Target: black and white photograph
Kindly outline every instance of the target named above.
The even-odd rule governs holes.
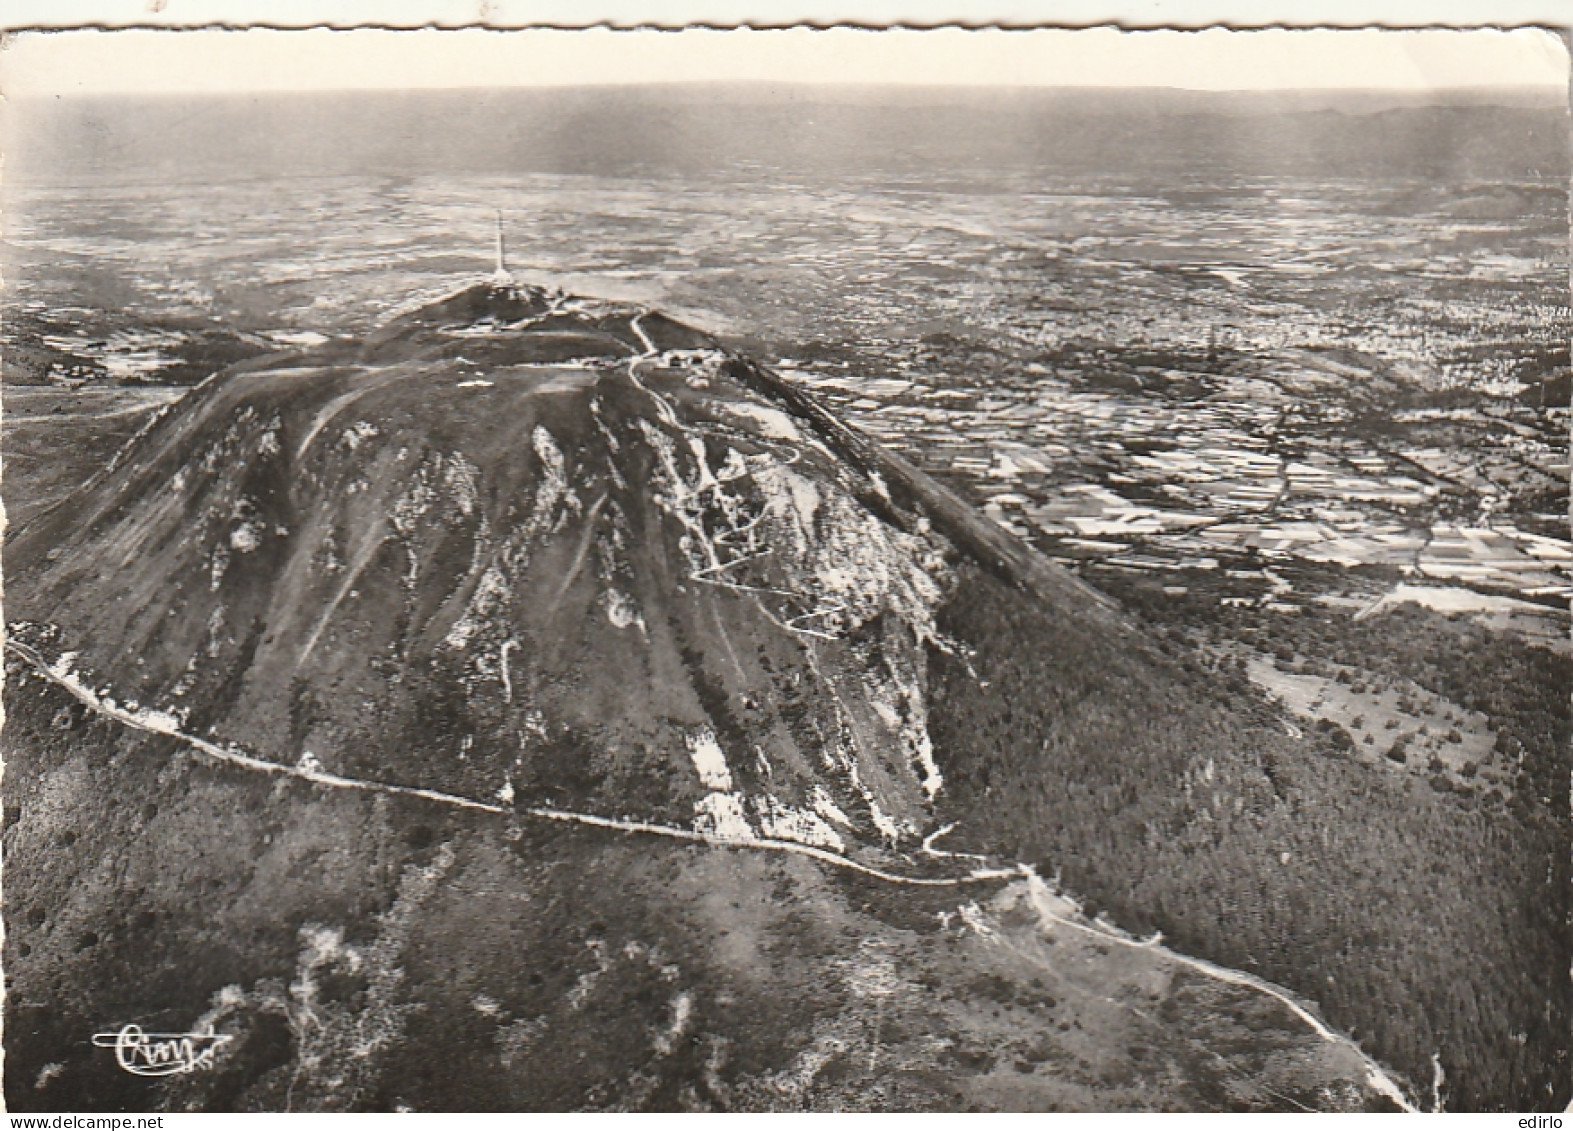
[[[4,1108],[10,1112],[1565,1112],[1573,1099],[1569,450],[1569,36],[1556,28],[1073,28],[14,29],[0,43],[0,496],[4,505]]]

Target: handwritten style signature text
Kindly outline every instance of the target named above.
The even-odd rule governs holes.
[[[174,1075],[212,1068],[217,1050],[234,1038],[223,1034],[165,1033],[147,1033],[137,1024],[127,1024],[116,1032],[95,1033],[92,1038],[94,1047],[113,1048],[119,1065],[125,1071],[134,1075],[154,1077]]]

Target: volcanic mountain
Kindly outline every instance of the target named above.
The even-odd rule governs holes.
[[[1120,930],[1196,938],[1231,909],[1255,921],[1284,899],[1278,855],[1248,854],[1199,883],[1169,881],[1162,842],[1217,859],[1228,822],[1283,808],[1274,772],[1297,749],[1272,715],[1209,693],[1108,600],[981,517],[962,498],[849,427],[780,375],[657,313],[495,281],[408,311],[368,338],[231,366],[162,412],[100,474],[7,541],[6,1092],[11,1109],[254,1109],[1383,1108],[1407,1102],[1385,1073],[1291,992]],[[124,1073],[89,1037],[135,1023],[147,1032],[213,1034],[212,1065],[162,1078]],[[1295,972],[1298,941],[1269,929],[1262,970]]]

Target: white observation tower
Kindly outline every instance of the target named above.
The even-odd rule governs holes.
[[[495,269],[491,277],[491,283],[497,287],[512,287],[517,284],[507,269],[505,258],[505,246],[501,211],[497,210],[495,214]]]

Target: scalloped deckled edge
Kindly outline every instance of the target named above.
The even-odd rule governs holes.
[[[1560,0],[1300,0],[1165,0],[1161,4],[1136,0],[966,0],[665,0],[632,4],[622,0],[380,0],[371,18],[363,0],[150,0],[132,5],[120,0],[9,0],[0,25],[13,30],[259,28],[283,30],[360,28],[394,30],[485,28],[717,30],[794,28],[882,30],[1089,28],[1106,27],[1127,30],[1234,28],[1239,29],[1385,28],[1390,29],[1567,28],[1567,8]]]

